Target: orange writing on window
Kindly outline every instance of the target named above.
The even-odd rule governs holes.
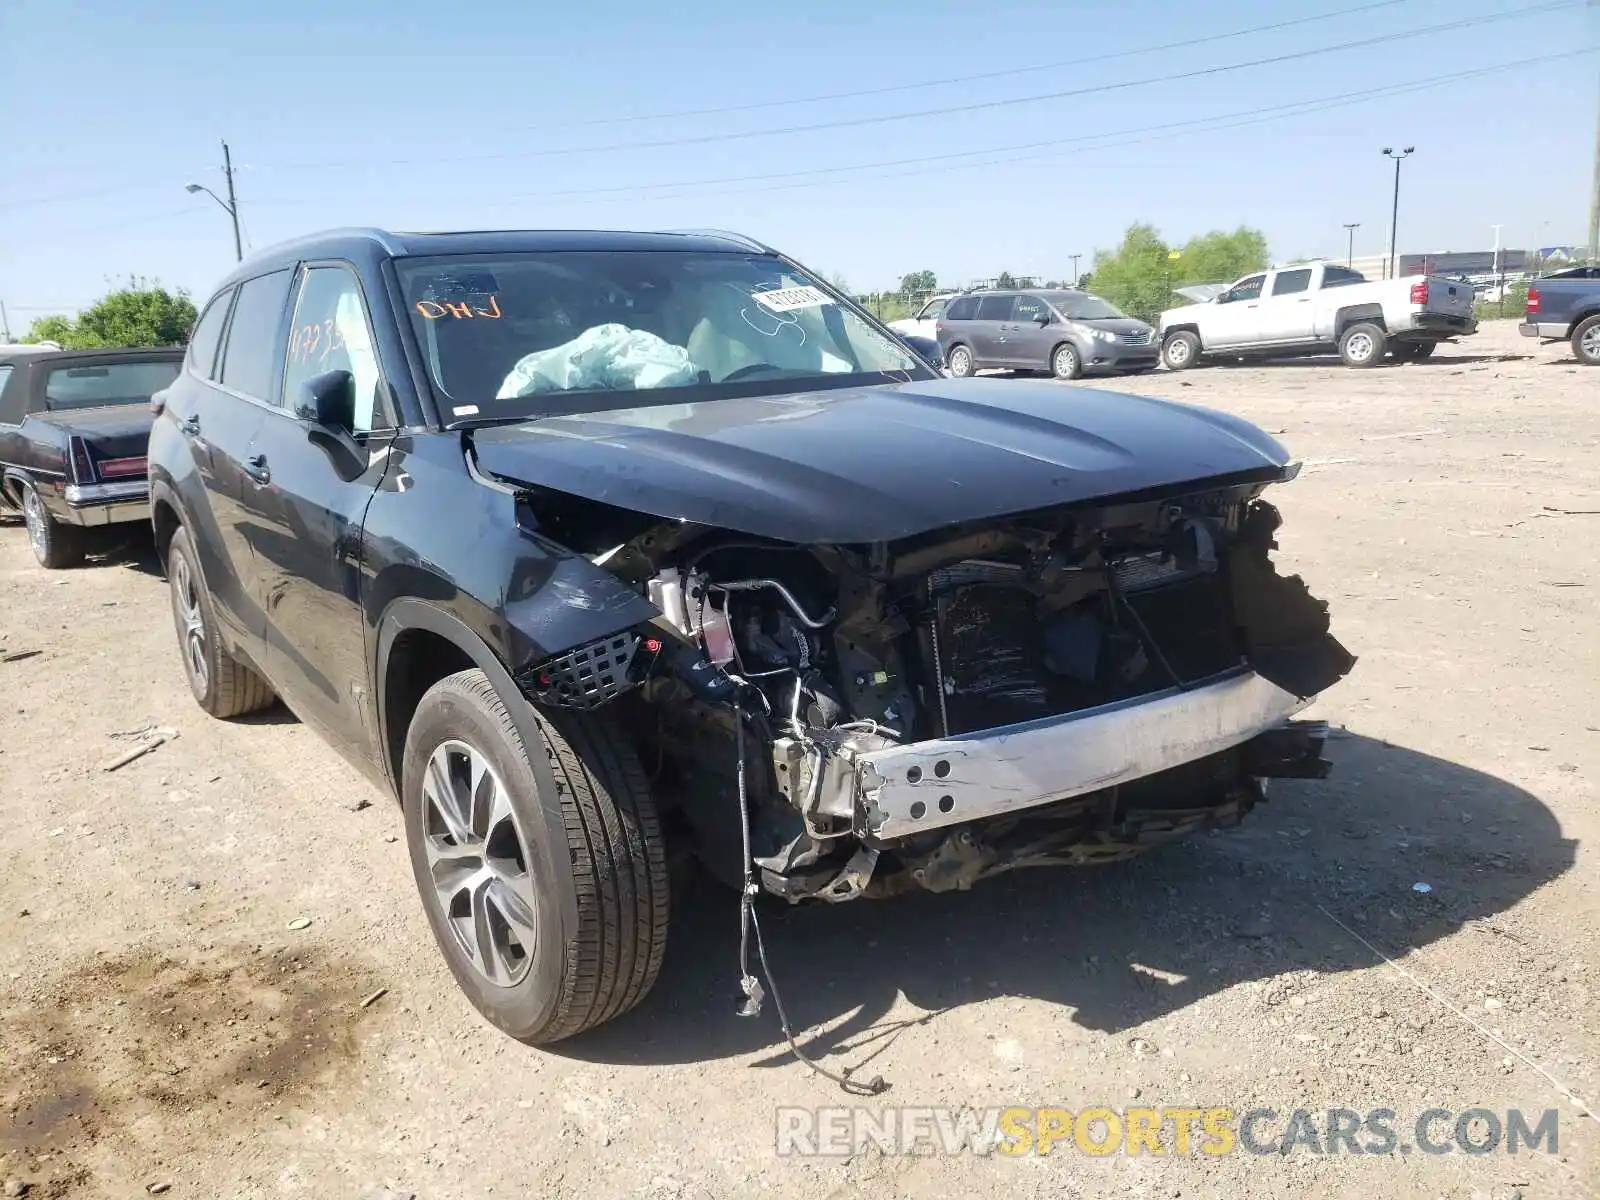
[[[488,295],[486,308],[464,303],[442,303],[429,300],[420,300],[415,303],[414,307],[422,317],[428,320],[439,320],[447,317],[458,320],[483,318],[488,319],[499,319],[503,315],[496,295]]]

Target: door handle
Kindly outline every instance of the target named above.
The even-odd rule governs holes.
[[[266,457],[260,453],[250,455],[245,461],[245,471],[255,482],[264,483],[270,481],[270,470],[268,469]]]
[[[200,435],[200,421],[197,415],[189,414],[180,421],[180,430],[186,436],[194,437]]]

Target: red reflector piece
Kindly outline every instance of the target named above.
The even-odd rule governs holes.
[[[1430,289],[1426,281],[1413,283],[1410,289],[1410,302],[1414,304],[1427,304]]]
[[[662,647],[662,643],[657,639],[652,638],[646,640],[644,644],[647,651],[653,654],[659,653]]]
[[[1537,288],[1530,288],[1527,297],[1527,306],[1526,310],[1528,314],[1533,315],[1540,313],[1541,309],[1541,296]]]
[[[147,469],[147,459],[143,456],[132,456],[128,457],[102,460],[99,464],[99,471],[102,479],[119,479],[146,475]]]
[[[537,678],[541,687],[547,687],[553,683],[552,676],[542,671]]]
[[[70,437],[69,442],[70,465],[73,482],[80,484],[90,484],[96,481],[94,466],[83,440],[78,437]]]

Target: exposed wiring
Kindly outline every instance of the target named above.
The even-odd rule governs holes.
[[[740,910],[740,946],[739,953],[740,983],[745,999],[739,1010],[741,1016],[759,1016],[765,993],[770,991],[788,1047],[797,1060],[851,1094],[865,1096],[879,1095],[888,1088],[880,1075],[861,1082],[851,1079],[848,1071],[841,1073],[828,1070],[806,1054],[796,1040],[769,962],[754,904],[759,891],[752,854],[746,775],[745,737],[742,705],[735,699],[737,755],[737,787],[741,825],[741,841],[744,858]],[[762,973],[766,980],[766,990],[749,969],[748,945],[753,931]]]

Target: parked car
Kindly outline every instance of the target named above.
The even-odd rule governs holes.
[[[914,316],[889,322],[889,328],[899,333],[919,336],[931,339],[936,338],[936,323],[944,313],[949,303],[959,293],[943,293],[931,296],[918,310]]]
[[[1530,285],[1525,319],[1518,329],[1525,336],[1536,337],[1546,341],[1570,340],[1574,354],[1583,364],[1600,367],[1600,265],[1573,268],[1542,278]]]
[[[954,300],[936,325],[938,340],[951,376],[962,378],[986,368],[1046,370],[1061,379],[1074,379],[1084,374],[1149,370],[1157,366],[1157,340],[1153,327],[1129,317],[1104,300],[1087,292],[1062,289],[968,293]]]
[[[943,369],[943,355],[936,339],[915,334],[900,334],[901,340],[928,363]]]
[[[59,351],[27,346],[0,351],[0,510],[23,517],[34,556],[47,568],[69,567],[81,561],[88,547],[88,529],[121,523],[143,523],[149,520],[145,451],[151,421],[150,398],[177,378],[183,349]]]
[[[1397,360],[1414,361],[1430,357],[1439,342],[1476,332],[1473,287],[1438,276],[1417,275],[1376,282],[1337,264],[1315,263],[1256,272],[1220,290],[1212,299],[1166,311],[1160,317],[1162,362],[1171,370],[1192,368],[1208,356],[1240,357],[1316,353],[1336,349],[1346,366],[1375,367],[1389,351]]]
[[[180,654],[195,701],[220,718],[283,702],[402,804],[411,865],[433,933],[460,986],[491,1023],[531,1043],[566,1038],[636,1004],[655,982],[668,933],[668,832],[746,896],[829,902],[958,887],[1018,866],[1099,862],[1244,816],[1272,777],[1323,775],[1321,724],[1289,719],[1355,661],[1330,635],[1326,606],[1270,562],[1279,515],[1260,493],[1297,472],[1281,444],[1236,416],[1130,396],[939,376],[821,278],[770,248],[735,235],[531,232],[400,235],[375,230],[328,233],[260,253],[225,280],[203,309],[182,374],[168,391],[150,438],[154,529],[168,575]]]

